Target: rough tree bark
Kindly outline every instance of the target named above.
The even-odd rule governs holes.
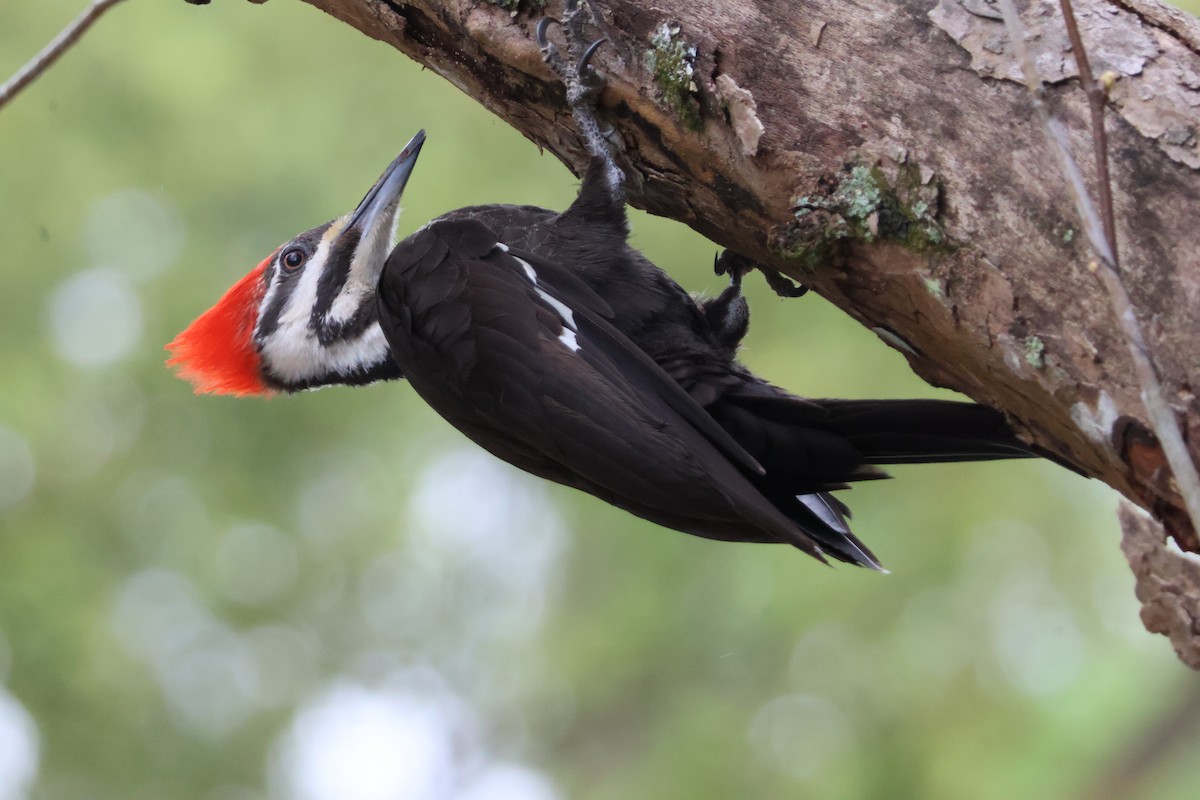
[[[610,39],[593,61],[606,77],[600,112],[621,141],[631,204],[686,223],[714,241],[804,282],[902,351],[919,376],[1005,411],[1037,443],[1153,512],[1183,550],[1200,551],[1145,415],[1126,349],[1105,295],[1084,268],[1090,257],[1054,157],[1034,114],[999,13],[990,0],[656,0],[590,0],[597,35]],[[1200,26],[1193,17],[1151,0],[1081,0],[1076,9],[1095,69],[1118,73],[1108,117],[1118,229],[1127,280],[1165,386],[1196,452],[1200,449],[1200,406],[1191,387],[1199,362],[1192,334],[1200,312],[1200,251],[1195,247],[1196,201],[1200,193]],[[587,160],[557,79],[544,65],[532,33],[538,17],[561,13],[559,4],[532,0],[306,0],[438,72],[579,173]],[[1032,0],[1021,5],[1053,109],[1066,122],[1080,164],[1091,168],[1087,110],[1056,1]],[[1173,595],[1192,607],[1178,612],[1196,632],[1200,578],[1183,590],[1172,572]],[[1141,580],[1153,576],[1157,560],[1130,559]]]

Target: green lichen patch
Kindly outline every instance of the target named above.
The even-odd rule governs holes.
[[[838,208],[849,221],[865,224],[872,228],[871,218],[882,210],[883,193],[872,172],[864,166],[859,165],[851,168],[849,176],[839,184],[830,199],[834,208]]]
[[[945,235],[938,221],[940,202],[940,188],[933,172],[924,173],[919,164],[907,162],[899,168],[894,187],[896,205],[904,221],[904,240],[909,247],[915,250],[927,250],[941,248],[947,244]]]
[[[646,63],[653,77],[661,101],[674,112],[688,129],[698,131],[702,126],[700,108],[695,96],[697,89],[694,77],[697,48],[683,39],[679,25],[663,22],[651,37],[650,46],[646,54]]]
[[[1025,359],[1028,364],[1035,369],[1042,369],[1045,365],[1045,357],[1044,359],[1045,347],[1044,343],[1038,336],[1027,336],[1024,342],[1025,346]]]
[[[880,182],[870,169],[862,165],[851,166],[830,185],[827,193],[793,198],[792,202],[793,212],[797,220],[821,219],[820,232],[823,237],[829,239],[841,239],[850,238],[872,241],[880,234],[881,213],[885,210],[884,193]]]
[[[890,182],[879,168],[855,163],[824,182],[820,193],[792,198],[792,209],[795,221],[783,238],[788,244],[785,253],[791,257],[801,256],[811,263],[813,250],[827,250],[843,239],[870,242],[884,239],[901,242],[913,250],[924,251],[946,247],[946,239],[937,220],[937,187],[928,180],[921,181],[919,167],[913,163],[903,165],[894,181]]]

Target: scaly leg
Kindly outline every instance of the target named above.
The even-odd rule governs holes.
[[[584,29],[585,13],[578,0],[566,0],[561,24],[566,42],[568,58],[564,58],[557,47],[547,36],[548,27],[554,20],[544,17],[536,27],[536,38],[546,62],[562,80],[566,88],[566,99],[590,154],[604,160],[607,183],[615,201],[624,205],[624,174],[615,162],[609,142],[596,116],[596,102],[603,87],[603,81],[589,62],[606,40],[602,38],[586,44],[586,37]]]
[[[716,297],[703,300],[699,304],[707,322],[715,343],[728,354],[730,358],[734,357],[741,342],[748,330],[750,313],[747,301],[741,291],[743,270],[736,268],[722,269],[722,263],[731,251],[726,251],[721,257],[715,260],[714,267],[718,275],[727,273],[729,277],[729,285]]]

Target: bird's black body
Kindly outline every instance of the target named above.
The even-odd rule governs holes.
[[[628,244],[622,177],[587,103],[595,90],[587,63],[598,44],[582,47],[583,7],[567,0],[563,24],[576,61],[568,66],[546,37],[546,20],[536,30],[548,63],[563,76],[574,113],[594,158],[573,205],[563,213],[527,206],[479,206],[450,212],[392,247],[400,199],[425,138],[416,135],[352,213],[299,235],[267,258],[171,344],[172,363],[203,392],[259,394],[405,377],[438,414],[486,449],[523,470],[584,491],[659,524],[716,540],[789,543],[813,555],[874,567],[879,563],[848,529],[848,509],[828,492],[885,475],[877,465],[1032,456],[996,411],[973,404],[922,400],[806,400],[758,379],[734,359],[750,318],[737,273],[721,296],[700,303]]]
[[[572,208],[561,214],[533,207],[485,206],[453,211],[397,245],[384,267],[378,287],[379,320],[396,364],[421,396],[448,421],[490,452],[536,475],[583,490],[658,524],[714,539],[791,543],[811,553],[873,566],[874,558],[850,533],[842,516],[846,507],[824,493],[856,480],[883,477],[874,464],[1015,457],[1029,454],[996,412],[976,405],[934,401],[817,401],[800,399],[753,376],[732,357],[747,323],[744,301],[733,289],[708,304],[698,304],[682,288],[626,244],[625,212],[609,198],[598,163],[593,165]]]

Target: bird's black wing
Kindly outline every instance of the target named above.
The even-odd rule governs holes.
[[[535,289],[540,289],[571,310],[579,333],[586,331],[586,339],[597,346],[595,354],[603,354],[604,360],[592,365],[602,368],[607,377],[614,380],[619,377],[636,382],[640,390],[650,392],[659,397],[699,432],[740,466],[755,474],[763,474],[763,468],[730,434],[707,413],[704,408],[649,356],[610,323],[612,311],[608,303],[562,266],[525,251],[513,250],[507,254],[533,269]]]
[[[656,522],[711,538],[789,542],[819,557],[820,550],[806,533],[771,504],[746,478],[759,471],[756,462],[658,366],[604,318],[609,306],[562,267],[530,254],[506,248],[484,224],[474,220],[437,221],[397,247],[385,267],[379,287],[380,321],[398,364],[418,392],[449,421],[489,451],[531,472],[584,490]]]

